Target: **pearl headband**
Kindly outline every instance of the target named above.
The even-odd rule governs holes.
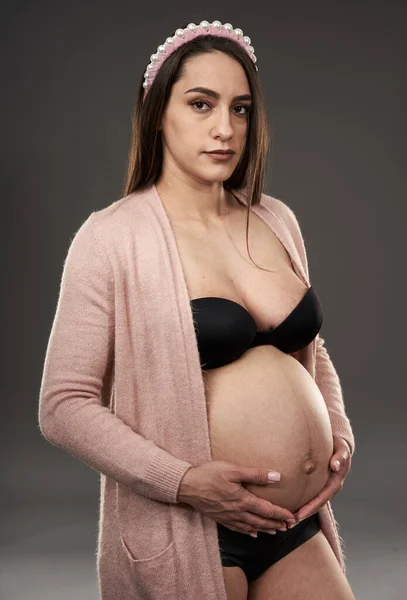
[[[168,37],[163,45],[159,45],[157,49],[157,53],[151,55],[150,61],[144,74],[144,80],[143,87],[145,88],[144,97],[145,98],[158,71],[163,63],[174,50],[198,36],[205,35],[210,35],[227,38],[232,40],[241,46],[255,63],[257,59],[254,53],[254,49],[251,45],[251,40],[248,36],[244,36],[242,30],[238,28],[234,29],[230,23],[226,23],[222,25],[220,21],[213,21],[211,24],[207,21],[203,21],[198,25],[191,23],[184,29],[176,29],[174,37]],[[257,71],[258,66],[254,65]]]

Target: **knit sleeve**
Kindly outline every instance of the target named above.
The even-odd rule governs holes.
[[[79,229],[71,242],[64,264],[57,305],[47,346],[42,376],[39,402],[38,419],[40,431],[48,441],[82,461],[95,470],[122,484],[133,491],[163,502],[176,503],[179,484],[184,474],[193,465],[170,454],[150,440],[140,435],[113,413],[108,401],[103,403],[105,387],[114,366],[114,282],[110,263],[103,250],[94,228],[93,212]]]
[[[318,334],[316,338],[316,365],[315,380],[324,398],[328,411],[333,435],[343,437],[348,443],[353,455],[355,448],[355,441],[350,421],[346,413],[343,397],[343,393],[339,377],[334,365],[325,346],[325,339]],[[291,208],[280,200],[275,199],[280,213],[283,220],[290,232],[295,244],[307,276],[309,279],[309,270],[306,249],[298,220]]]
[[[332,431],[334,436],[341,436],[348,442],[352,455],[356,447],[353,433],[349,418],[346,414],[343,397],[343,393],[339,377],[327,350],[325,346],[325,340],[318,334],[316,340],[316,371],[315,380],[325,400],[329,413]]]

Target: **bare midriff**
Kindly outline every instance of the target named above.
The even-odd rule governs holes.
[[[260,346],[247,350],[238,360],[219,368],[203,371],[206,394],[209,429],[213,460],[224,460],[246,467],[263,467],[281,472],[280,482],[263,485],[243,484],[251,493],[294,512],[317,495],[326,483],[329,475],[329,462],[333,450],[331,426],[325,402],[317,385],[306,369],[293,357],[284,353],[272,346]]]

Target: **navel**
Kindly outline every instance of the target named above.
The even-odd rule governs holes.
[[[315,462],[310,458],[308,458],[304,463],[304,472],[307,474],[309,474],[313,472],[315,468]]]

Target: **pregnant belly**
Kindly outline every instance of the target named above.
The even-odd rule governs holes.
[[[326,483],[330,472],[329,463],[333,450],[332,430],[325,402],[317,385],[306,369],[294,358],[271,346],[259,346],[249,350],[237,360],[225,366],[203,372],[206,394],[209,430],[213,460],[225,460],[241,466],[270,468],[281,473],[280,482],[263,485],[243,483],[244,487],[254,494],[294,512],[318,494]]]

